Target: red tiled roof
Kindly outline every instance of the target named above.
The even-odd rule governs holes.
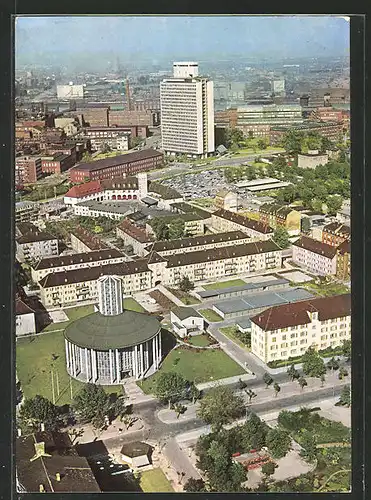
[[[336,248],[330,245],[306,236],[303,236],[293,243],[293,246],[296,246],[317,254],[322,255],[330,259],[334,258],[336,254]]]
[[[344,294],[330,297],[324,297],[282,305],[274,306],[251,318],[251,321],[265,331],[270,331],[295,326],[309,324],[311,321],[308,312],[318,312],[318,319],[322,321],[350,315],[351,307],[351,294]]]
[[[138,227],[131,223],[128,219],[124,219],[117,227],[117,229],[119,229],[141,243],[149,243],[154,240],[153,239],[144,229]]]
[[[63,196],[67,197],[78,198],[101,192],[102,190],[101,183],[98,179],[93,181],[87,182],[87,183],[74,186]]]

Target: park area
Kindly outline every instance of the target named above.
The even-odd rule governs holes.
[[[146,394],[150,394],[153,390],[157,378],[159,373],[174,371],[182,375],[184,378],[197,384],[234,376],[243,375],[244,371],[237,363],[230,358],[221,350],[213,349],[203,350],[199,350],[192,348],[181,347],[173,349],[170,353],[164,360],[159,371],[155,374],[142,382],[138,384]]]
[[[174,492],[173,488],[163,472],[160,468],[155,468],[150,470],[144,471],[140,473],[140,487],[144,493],[155,493],[170,492]]]

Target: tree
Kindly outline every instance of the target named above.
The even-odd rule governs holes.
[[[26,425],[34,429],[39,425],[43,423],[46,429],[53,429],[57,427],[57,420],[59,412],[57,407],[52,402],[40,395],[36,395],[35,397],[29,399],[25,399],[19,411],[20,420]]]
[[[256,397],[257,397],[257,395],[253,390],[249,389],[246,391],[245,392],[246,394],[249,399],[249,404],[250,404],[252,399]]]
[[[278,394],[281,390],[281,389],[278,383],[276,382],[275,382],[273,387],[275,392],[275,396],[276,398]]]
[[[268,388],[268,386],[269,386],[273,383],[273,379],[270,374],[266,372],[263,377],[263,380],[266,385],[266,388]]]
[[[183,237],[184,236],[185,228],[185,221],[180,218],[178,218],[169,224],[168,229],[168,237],[170,240],[179,239]]]
[[[338,360],[333,357],[327,362],[327,368],[333,371],[335,371],[339,369],[340,365],[338,361]]]
[[[342,345],[343,355],[347,358],[348,362],[351,358],[351,340],[347,339],[345,340],[343,340]]]
[[[253,132],[254,131],[250,130],[249,129],[248,134],[249,139],[253,139],[254,137]]]
[[[301,232],[305,234],[309,233],[310,231],[311,226],[310,221],[308,217],[302,217],[301,222]]]
[[[298,380],[298,382],[302,390],[304,389],[304,387],[308,385],[308,384],[305,378],[304,377],[300,377]]]
[[[252,180],[256,179],[256,170],[255,166],[251,165],[249,165],[246,170],[246,176],[248,180]]]
[[[190,383],[188,389],[188,399],[189,397],[194,405],[195,401],[201,397],[201,392],[197,387],[193,381],[191,382]]]
[[[194,283],[189,280],[188,276],[183,276],[181,280],[178,285],[180,290],[186,293],[194,289]]]
[[[242,390],[246,389],[247,385],[247,383],[240,378],[238,381],[238,387],[241,391]]]
[[[351,405],[351,389],[349,385],[346,385],[342,390],[338,404],[342,406],[350,407]]]
[[[108,153],[112,151],[112,148],[108,143],[104,142],[101,149],[102,153]]]
[[[265,149],[267,148],[267,144],[266,140],[262,139],[259,139],[257,142],[258,149],[263,150],[261,149]]]
[[[277,226],[276,230],[274,231],[273,240],[281,249],[287,248],[290,244],[289,235],[286,229],[282,226]]]
[[[232,390],[226,386],[218,386],[211,389],[201,400],[197,415],[210,425],[215,429],[220,429],[222,426],[231,422],[242,415],[244,411],[244,403],[242,398],[234,394]]]
[[[244,450],[257,449],[261,449],[266,443],[266,439],[267,433],[269,429],[266,423],[261,420],[255,413],[251,413],[249,417],[246,421],[241,427],[241,437],[240,439]]]
[[[102,387],[97,385],[88,383],[88,384],[83,385],[82,389],[76,394],[73,400],[72,405],[81,422],[92,422],[95,427],[102,427],[98,423],[104,422],[104,418],[109,410],[109,397]]]
[[[273,458],[283,458],[291,448],[291,438],[288,431],[277,428],[273,428],[268,431],[266,439],[267,446]]]
[[[184,491],[192,493],[195,492],[205,492],[207,491],[205,483],[203,479],[197,479],[190,477],[187,481],[184,486]]]
[[[312,197],[311,206],[313,210],[313,211],[322,213],[323,207],[323,201],[315,198],[313,199]]]
[[[326,368],[323,359],[313,347],[309,347],[305,353],[302,358],[303,366],[303,370],[304,374],[310,377],[314,377],[319,378],[326,373]]]
[[[341,196],[337,195],[332,195],[334,196],[328,196],[326,199],[327,211],[329,215],[336,215],[336,214],[341,208],[343,203],[343,199]]]
[[[274,473],[276,468],[276,464],[274,462],[270,461],[264,464],[263,465],[261,469],[262,472],[265,476],[267,480],[271,475],[275,474]]]
[[[284,149],[288,152],[293,154],[297,154],[301,152],[302,144],[302,140],[304,136],[305,135],[301,132],[296,131],[292,129],[290,130],[289,130],[284,134],[283,141],[282,141]]]
[[[287,370],[287,372],[286,372],[291,380],[292,381],[297,378],[299,378],[298,374],[299,375],[297,370],[296,369],[294,364],[292,364]]]
[[[156,217],[152,220],[151,225],[153,230],[156,236],[157,240],[167,240],[169,237],[169,230],[167,225],[163,218],[157,217]]]
[[[342,380],[344,377],[348,376],[348,371],[345,367],[341,366],[339,370],[339,372],[338,376],[339,380]]]
[[[183,376],[175,372],[161,372],[158,377],[155,384],[154,391],[155,396],[159,398],[160,400],[168,403],[169,409],[171,404],[177,402],[185,396],[186,391],[188,384],[187,380],[184,379]]]
[[[300,453],[302,457],[312,463],[316,458],[317,454],[317,442],[316,437],[314,433],[306,429],[304,429],[301,435],[301,443],[302,449]]]
[[[177,419],[179,419],[179,416],[184,413],[187,409],[187,407],[186,406],[179,403],[176,403],[174,407],[174,408],[176,415]]]

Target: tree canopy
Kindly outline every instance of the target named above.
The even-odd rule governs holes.
[[[194,283],[187,277],[189,276],[183,276],[180,282],[179,283],[179,289],[184,292],[187,293],[195,288]]]
[[[286,229],[282,226],[277,226],[277,227],[274,232],[273,238],[272,238],[275,243],[282,249],[287,248],[290,244],[289,235]]]
[[[187,388],[189,383],[183,376],[176,372],[161,372],[158,377],[155,384],[154,391],[155,396],[159,398],[162,401],[167,402],[170,408],[171,403],[174,403],[185,397]]]
[[[108,394],[104,390],[102,386],[88,383],[89,384],[84,384],[80,391],[74,397],[72,404],[76,414],[82,422],[92,422],[95,428],[100,428],[104,423],[104,418],[108,413],[110,409],[110,402]]]
[[[226,386],[218,386],[211,389],[201,400],[197,415],[213,427],[219,429],[224,425],[230,423],[235,419],[239,417],[243,414],[245,408],[243,400],[240,396],[234,394],[232,389]]]
[[[326,367],[322,357],[319,354],[313,347],[309,347],[307,351],[304,354],[302,358],[303,368],[303,373],[310,377],[314,377],[319,378],[326,373]]]
[[[266,439],[267,446],[273,458],[283,458],[287,454],[291,447],[291,438],[288,431],[281,429],[277,428],[273,428],[268,431]]]
[[[54,429],[57,425],[57,419],[59,412],[57,407],[52,402],[40,395],[36,395],[35,397],[29,399],[25,399],[19,411],[20,420],[29,427],[34,428],[43,423],[46,429]]]

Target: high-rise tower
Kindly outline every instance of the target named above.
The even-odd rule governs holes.
[[[121,279],[117,276],[106,275],[101,277],[97,279],[99,311],[102,315],[106,316],[110,316],[122,314],[123,310],[122,283]]]
[[[161,117],[162,149],[168,154],[186,154],[192,157],[206,157],[215,151],[214,131],[214,111],[213,82],[207,78],[198,76],[198,63],[192,62],[175,62],[173,66],[173,77],[163,80],[160,87]]]

